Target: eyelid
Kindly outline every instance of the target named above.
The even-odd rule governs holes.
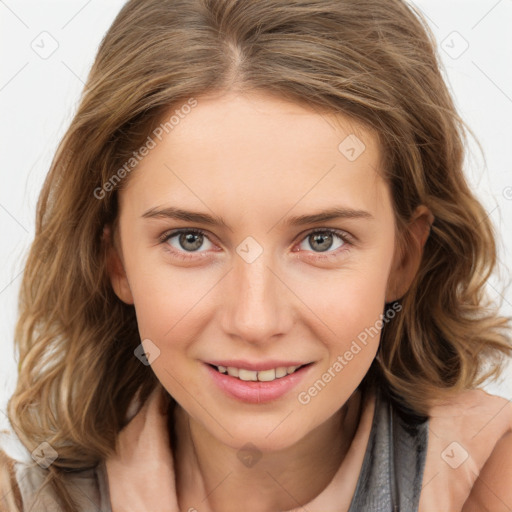
[[[334,234],[338,236],[345,242],[352,245],[357,242],[357,238],[350,233],[344,230],[336,228],[320,227],[318,228],[312,228],[301,234],[298,236],[301,236],[300,241],[301,241],[305,238],[314,233],[329,233]]]
[[[207,232],[199,228],[179,228],[177,229],[169,230],[165,232],[158,237],[159,242],[163,243],[171,238],[176,235],[184,233],[190,233],[199,234],[204,236],[210,240],[210,234]]]

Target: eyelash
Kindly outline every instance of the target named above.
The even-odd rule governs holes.
[[[328,228],[320,229],[316,228],[306,233],[301,239],[300,243],[312,235],[317,234],[327,234],[334,235],[342,240],[343,245],[334,251],[318,252],[319,253],[312,252],[317,256],[313,256],[314,259],[321,260],[336,258],[343,252],[349,251],[354,244],[354,240],[353,236],[344,231]],[[182,229],[174,230],[170,232],[166,232],[159,237],[159,242],[165,245],[165,249],[176,257],[185,261],[189,261],[201,256],[206,257],[207,255],[203,256],[201,252],[188,252],[178,251],[165,243],[172,238],[183,233],[200,235],[205,237],[211,242],[206,232],[200,229],[193,228]]]

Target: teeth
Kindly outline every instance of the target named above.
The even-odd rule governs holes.
[[[230,376],[237,377],[239,376],[239,369],[234,367],[228,367],[227,370],[227,372]]]
[[[269,382],[278,379],[295,372],[298,367],[300,366],[280,367],[273,369],[261,371],[254,371],[233,367],[217,366],[217,368],[220,373],[227,374],[233,377],[236,377],[244,381],[256,381]]]
[[[243,369],[239,369],[238,372],[238,377],[240,380],[247,381],[257,381],[258,379],[258,372]]]
[[[257,377],[259,381],[272,381],[276,379],[276,370],[274,369],[269,369],[271,370],[260,371],[258,372]]]
[[[286,368],[282,367],[280,367],[275,370],[276,376],[276,378],[280,378],[285,376],[287,375],[287,371]]]

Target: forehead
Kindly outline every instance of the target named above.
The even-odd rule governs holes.
[[[221,145],[218,150],[224,150],[228,144],[233,150],[246,151],[248,156],[260,151],[259,157],[262,161],[266,155],[260,153],[262,149],[275,150],[272,156],[290,150],[301,158],[308,157],[315,158],[320,154],[346,150],[350,144],[340,148],[338,144],[351,135],[364,142],[367,149],[379,158],[378,138],[368,129],[358,122],[344,114],[322,111],[305,103],[296,103],[268,93],[254,92],[249,94],[233,93],[216,96],[202,96],[197,99],[197,105],[187,114],[182,116],[177,125],[173,127],[169,143],[177,145],[188,143]],[[356,154],[344,153],[348,160],[354,161],[362,149],[360,145]],[[173,115],[174,107],[163,119],[163,123]],[[235,151],[231,151],[223,156],[228,159]]]
[[[280,205],[281,211],[300,203],[301,207],[321,208],[327,200],[337,200],[349,207],[373,209],[374,214],[379,206],[385,206],[388,192],[386,182],[382,179],[381,156],[377,136],[365,127],[345,115],[321,112],[307,106],[269,95],[253,93],[198,97],[196,106],[179,116],[179,122],[167,126],[156,145],[138,165],[123,192],[143,208],[151,208],[170,201],[203,202],[223,203],[223,210],[242,205],[268,210],[269,204]],[[178,109],[174,106],[162,120],[162,127]]]

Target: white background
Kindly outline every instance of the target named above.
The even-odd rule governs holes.
[[[0,132],[1,150],[0,173],[0,349],[0,428],[6,428],[5,405],[14,388],[16,371],[13,341],[17,296],[25,254],[33,237],[37,197],[58,141],[64,133],[76,109],[77,100],[101,39],[123,4],[123,0],[0,0]],[[485,161],[472,140],[467,162],[467,175],[495,226],[499,237],[501,276],[493,279],[489,287],[491,295],[500,302],[503,314],[512,316],[512,295],[507,285],[511,275],[512,231],[512,130],[510,120],[512,112],[512,0],[418,0],[415,4],[426,15],[438,41],[447,79],[459,110],[483,146]],[[512,399],[511,371],[499,382],[485,387],[490,392]],[[51,56],[37,54],[54,48]]]

